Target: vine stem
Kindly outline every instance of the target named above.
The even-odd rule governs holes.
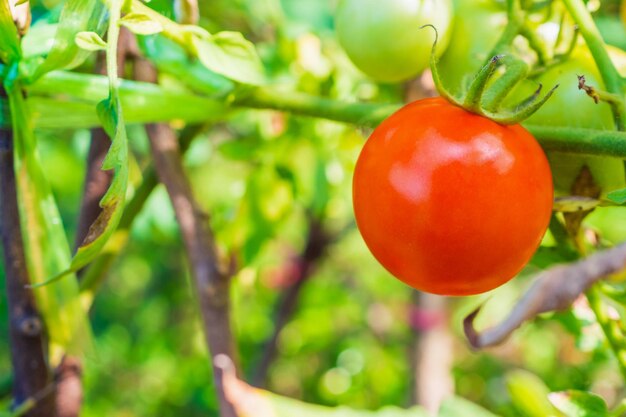
[[[121,14],[121,7],[120,0],[116,0],[109,2],[109,7],[110,19],[107,34],[106,65],[108,78],[111,85],[117,87],[119,83],[117,76],[118,74],[117,49],[120,30],[119,22]],[[117,91],[117,88],[111,88],[111,91]]]
[[[621,131],[626,130],[626,110],[623,100],[624,92],[623,90],[624,86],[622,78],[610,58],[601,35],[594,22],[593,19],[582,0],[562,0],[568,11],[574,20],[590,51],[599,70],[608,92],[623,98],[621,103],[610,103],[612,108],[615,122],[617,129]]]
[[[364,103],[344,103],[329,99],[296,92],[283,91],[267,88],[258,88],[247,94],[234,99],[233,106],[286,111],[295,114],[323,118],[336,121],[345,122],[367,127],[374,127],[400,108],[400,104],[389,104],[385,105]],[[534,135],[546,151],[582,154],[582,155],[609,156],[621,158],[626,158],[626,133],[613,131],[564,127],[550,127],[521,124]]]
[[[619,329],[615,326],[616,322],[609,317],[604,304],[599,290],[594,286],[585,293],[590,306],[596,317],[598,323],[601,327],[610,347],[614,353],[617,360],[622,377],[626,380],[626,350],[624,350],[620,341],[621,336]]]
[[[216,358],[226,355],[234,363],[237,355],[233,329],[231,323],[230,300],[230,272],[221,261],[208,215],[204,212],[194,195],[189,179],[185,172],[178,140],[170,126],[162,123],[146,124],[146,130],[157,175],[161,183],[165,186],[175,213],[190,264],[191,275],[195,284],[197,298],[199,303],[205,339],[213,367],[213,373],[216,393],[219,403],[221,417],[237,417],[237,413],[223,383],[223,369],[219,367]],[[150,62],[142,59],[136,59],[134,69],[135,77],[143,81],[156,83],[157,79],[157,72]]]
[[[9,324],[9,341],[14,378],[13,383],[13,404],[18,407],[47,386],[51,378],[46,359],[44,328],[31,290],[25,287],[30,283],[27,268],[20,222],[14,161],[14,139],[12,130],[0,129],[0,227],[4,261]],[[42,417],[49,416],[54,408],[54,397],[48,395],[36,404],[28,413],[27,417]]]

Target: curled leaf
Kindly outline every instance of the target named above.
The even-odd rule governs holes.
[[[546,312],[566,309],[583,293],[596,282],[603,278],[620,271],[626,269],[626,243],[614,248],[596,253],[587,258],[571,264],[560,265],[540,273],[530,288],[519,301],[508,316],[500,324],[479,333],[475,329],[473,323],[480,310],[480,307],[465,318],[464,323],[464,330],[469,343],[473,348],[477,349],[497,345],[503,342],[511,333],[525,322],[534,318],[539,314]]]

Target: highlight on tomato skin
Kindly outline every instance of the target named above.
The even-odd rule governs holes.
[[[540,243],[549,223],[553,199],[552,177],[545,154],[532,135],[519,125],[505,126],[452,105],[442,97],[416,101],[403,107],[376,128],[364,146],[356,164],[353,182],[353,200],[356,222],[366,244],[378,261],[394,276],[416,289],[442,295],[470,295],[486,292],[505,283],[516,275],[530,259]]]

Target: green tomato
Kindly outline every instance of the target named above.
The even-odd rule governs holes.
[[[507,23],[507,15],[502,3],[498,3],[494,0],[454,0],[455,16],[450,38],[450,44],[439,61],[438,67],[443,84],[448,91],[458,95],[465,90],[466,86],[485,63],[489,54],[504,30]]]
[[[611,109],[608,103],[602,102],[597,104],[582,91],[578,89],[578,75],[584,75],[588,85],[601,89],[605,88],[602,78],[589,51],[584,45],[580,45],[567,60],[551,67],[534,79],[527,79],[520,83],[506,102],[512,104],[533,93],[539,83],[546,88],[551,88],[558,83],[559,87],[554,94],[539,110],[526,120],[527,124],[543,126],[566,126],[580,128],[603,129],[614,129],[614,124]],[[626,59],[626,53],[614,48],[608,47],[615,63],[619,65],[619,61]],[[626,70],[626,66],[622,66],[621,70]]]
[[[626,207],[602,207],[593,211],[590,215],[586,217],[584,222],[586,226],[590,227],[598,232],[602,238],[616,245],[626,241],[626,222],[623,220],[626,219]]]
[[[341,0],[336,11],[335,19],[337,35],[339,42],[357,68],[376,80],[387,82],[395,82],[408,79],[423,71],[429,64],[431,51],[435,36],[433,30],[428,28],[420,29],[422,25],[431,24],[436,27],[439,35],[438,53],[442,53],[448,43],[452,11],[450,0]]]
[[[607,103],[601,102],[597,104],[582,91],[578,89],[577,75],[585,75],[587,84],[601,89],[605,88],[598,70],[589,51],[584,45],[580,45],[572,54],[568,60],[553,66],[533,80],[525,80],[517,86],[505,103],[510,106],[531,94],[540,82],[546,88],[551,88],[555,85],[559,85],[553,96],[534,114],[526,120],[524,124],[541,126],[570,127],[596,129],[615,129],[611,108]],[[557,196],[571,194],[571,187],[585,164],[590,170],[596,184],[600,186],[603,195],[609,192],[626,186],[624,163],[621,159],[603,157],[577,156],[559,153],[549,153],[548,158],[551,164]],[[626,53],[618,49],[609,47],[611,57],[619,70],[626,71]]]

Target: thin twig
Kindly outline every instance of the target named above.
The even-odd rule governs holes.
[[[159,180],[165,185],[174,209],[191,266],[191,273],[194,280],[204,326],[204,332],[212,363],[216,355],[224,355],[235,359],[235,348],[230,319],[230,276],[220,262],[208,217],[195,199],[191,186],[183,166],[182,157],[176,137],[172,129],[167,124],[148,124],[146,126],[156,170]],[[235,417],[236,413],[230,401],[226,398],[222,384],[222,369],[213,365],[214,379],[222,417]],[[138,81],[156,82],[156,71],[150,62],[140,59],[135,62],[135,76]]]
[[[520,300],[506,319],[499,324],[480,333],[475,330],[473,324],[475,318],[480,311],[480,307],[464,319],[464,328],[466,336],[471,346],[477,349],[497,345],[503,342],[511,333],[525,322],[534,318],[539,314],[546,312],[566,309],[582,294],[596,282],[610,275],[626,269],[626,243],[614,248],[596,253],[587,258],[571,264],[557,266],[541,273],[530,288]]]
[[[20,223],[14,167],[13,140],[12,130],[0,129],[0,227],[3,247],[7,297],[9,312],[9,339],[14,376],[13,387],[14,404],[18,406],[46,387],[51,380],[44,348],[43,324],[36,307],[32,291],[25,287],[30,283],[26,263]],[[25,416],[30,417],[49,417],[54,411],[54,397],[49,395],[39,400]]]
[[[277,354],[278,341],[280,334],[293,315],[297,308],[301,292],[307,282],[312,275],[317,265],[325,253],[328,245],[332,242],[333,238],[328,235],[319,219],[311,218],[309,222],[309,230],[306,243],[303,252],[291,261],[294,263],[292,283],[282,295],[281,299],[276,309],[274,330],[270,338],[266,341],[262,356],[251,378],[252,385],[262,387],[266,385],[268,371]]]

